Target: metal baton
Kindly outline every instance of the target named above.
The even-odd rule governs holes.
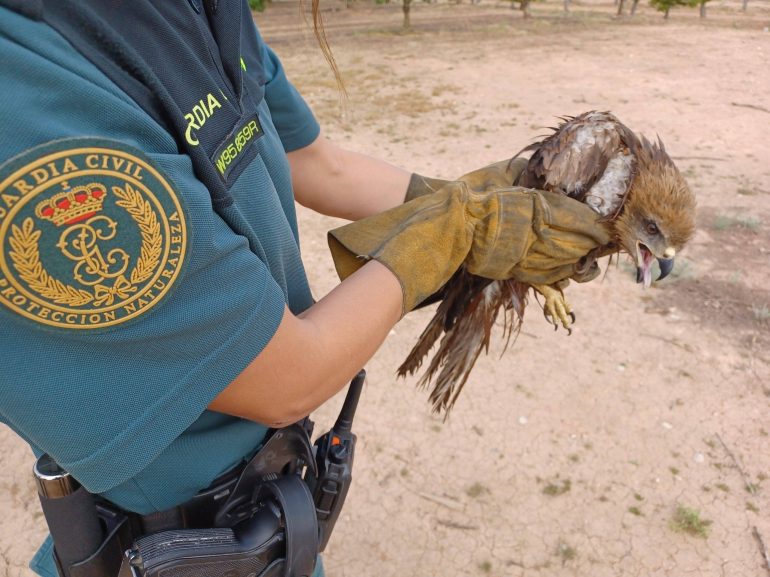
[[[33,468],[38,493],[44,515],[54,542],[55,555],[59,571],[63,576],[68,577],[70,566],[87,558],[98,549],[104,537],[102,526],[99,519],[93,497],[77,480],[64,470],[48,455],[44,454],[36,462]]]

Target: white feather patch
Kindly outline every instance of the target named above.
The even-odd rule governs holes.
[[[583,125],[578,127],[575,133],[575,137],[569,149],[569,154],[573,162],[582,164],[582,160],[589,152],[593,148],[597,146],[603,146],[616,128],[613,122],[605,120],[606,116],[600,112],[586,116],[587,122]],[[566,183],[565,191],[570,196],[582,194],[584,183],[580,180]],[[563,183],[566,175],[560,174],[557,180]]]
[[[606,169],[601,177],[592,187],[586,195],[585,202],[603,216],[614,214],[620,206],[626,192],[633,165],[633,155],[620,153],[609,161]]]

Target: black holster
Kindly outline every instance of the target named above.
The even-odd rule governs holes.
[[[144,516],[126,511],[88,492],[62,470],[54,471],[55,463],[44,455],[36,467],[41,504],[54,541],[54,554],[61,577],[157,577],[204,577],[212,574],[251,577],[304,577],[312,574],[319,550],[319,532],[313,497],[301,475],[306,470],[315,471],[315,461],[310,440],[312,423],[307,421],[286,428],[272,431],[263,446],[251,460],[214,482],[212,486],[178,507]],[[41,463],[45,463],[45,472],[40,474]]]

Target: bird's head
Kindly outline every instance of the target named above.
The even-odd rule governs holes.
[[[634,258],[637,268],[637,282],[643,282],[645,287],[649,287],[652,281],[652,263],[657,259],[661,273],[658,280],[668,275],[673,269],[675,255],[693,235],[695,228],[695,198],[687,183],[666,152],[662,142],[652,143],[642,138],[632,151],[636,159],[635,175],[621,213],[615,221],[615,233],[622,248]]]

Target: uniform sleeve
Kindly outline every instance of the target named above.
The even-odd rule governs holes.
[[[24,294],[9,292],[0,304],[0,348],[3,352],[3,369],[0,373],[0,420],[8,423],[33,446],[48,453],[92,492],[104,492],[137,474],[200,416],[207,406],[268,343],[281,321],[285,297],[265,265],[250,249],[245,238],[234,233],[212,209],[208,191],[195,177],[189,157],[179,154],[172,138],[53,30],[0,8],[0,82],[4,88],[0,95],[0,157],[17,167],[34,158],[36,147],[62,139],[90,137],[114,141],[140,151],[148,164],[169,183],[180,202],[180,215],[186,222],[186,254],[183,266],[164,297],[148,311],[128,321],[89,330],[56,327],[42,321],[37,311],[21,315]],[[31,218],[11,222],[14,207],[23,204],[11,194],[0,212],[0,248],[3,252],[0,290],[13,288],[7,275],[21,274],[25,283],[38,283],[36,292],[61,292],[61,286],[47,282],[73,272],[74,260],[57,268],[46,262],[46,251],[60,251],[51,241],[47,247],[31,228],[19,225],[26,220],[42,231],[45,222]],[[151,204],[131,204],[131,197],[124,196],[122,214],[140,227],[133,246],[110,243],[152,261],[153,222],[143,222]],[[39,266],[24,264],[39,250]],[[20,242],[32,240],[32,252],[23,252]],[[35,214],[47,218],[48,206],[39,205]],[[65,170],[58,159],[47,171]],[[119,291],[98,298],[123,298]],[[93,180],[99,182],[101,167],[95,168]],[[102,256],[109,262],[109,252],[104,248]],[[12,244],[8,235],[17,235]],[[91,322],[85,313],[82,322]]]
[[[320,127],[309,107],[297,90],[288,80],[281,62],[273,51],[265,43],[264,48],[263,64],[266,78],[265,97],[275,125],[286,152],[290,152],[304,147],[312,143],[318,136],[320,132]]]

